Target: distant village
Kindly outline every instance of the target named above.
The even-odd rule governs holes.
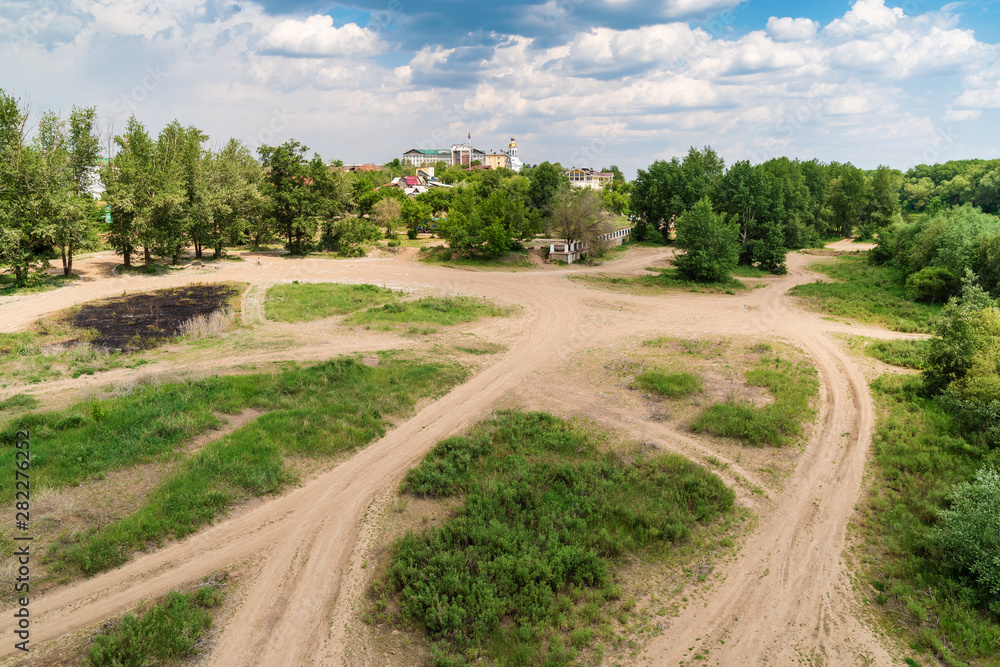
[[[470,133],[467,143],[454,144],[449,148],[426,149],[412,148],[402,153],[399,162],[404,165],[410,165],[416,169],[416,175],[395,177],[387,186],[402,188],[407,195],[416,195],[437,187],[449,188],[454,186],[442,182],[435,175],[435,169],[443,164],[446,167],[460,166],[470,170],[488,170],[507,169],[518,173],[526,166],[518,156],[518,146],[513,135],[505,151],[484,151],[472,146]],[[613,181],[613,172],[604,172],[588,167],[574,167],[561,171],[572,186],[600,190]],[[384,168],[373,163],[344,165],[345,170],[357,172],[379,171]]]

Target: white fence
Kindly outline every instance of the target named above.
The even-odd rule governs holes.
[[[587,244],[583,242],[570,242],[572,243],[550,244],[549,259],[552,260],[564,261],[570,264],[586,255],[588,248]],[[602,235],[598,239],[612,245],[621,245],[629,236],[634,228],[625,228]]]

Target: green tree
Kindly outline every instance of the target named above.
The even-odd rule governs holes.
[[[569,187],[569,179],[561,174],[561,167],[546,161],[530,169],[526,173],[530,185],[528,189],[528,200],[531,206],[544,217],[549,208],[552,201],[560,191]]]
[[[718,179],[713,189],[711,197],[715,209],[730,216],[739,224],[740,264],[754,265],[773,273],[786,273],[783,222],[782,190],[777,180],[769,171],[760,166],[754,166],[746,161],[734,163],[725,175]]]
[[[408,198],[403,201],[401,208],[400,220],[407,229],[410,238],[416,238],[418,228],[427,226],[430,221],[432,211],[429,206],[412,198]]]
[[[317,200],[310,188],[309,165],[305,158],[308,148],[297,141],[291,140],[277,147],[263,146],[258,149],[266,172],[265,193],[270,199],[268,215],[274,226],[286,239],[286,247],[292,254],[305,254],[311,249],[318,229],[317,212]]]
[[[953,489],[949,508],[938,512],[943,524],[936,534],[952,561],[974,579],[981,593],[995,600],[1000,599],[1000,472],[984,465],[977,473],[973,482],[956,485]]]
[[[101,170],[101,179],[105,187],[104,197],[111,209],[111,222],[107,242],[121,255],[126,268],[131,267],[131,257],[146,236],[145,228],[148,224],[155,186],[153,182],[154,145],[145,128],[133,115],[129,120],[124,134],[115,137],[114,141],[118,151]]]
[[[676,246],[685,252],[673,260],[679,270],[690,279],[701,282],[719,282],[729,279],[740,255],[739,226],[735,221],[727,220],[725,214],[719,215],[715,213],[708,198],[702,198],[693,209],[682,214],[676,223]]]
[[[830,181],[829,190],[829,203],[832,214],[833,227],[836,232],[844,236],[851,236],[855,227],[866,221],[865,214],[869,207],[869,203],[871,198],[870,187],[863,171],[848,163],[844,165],[837,165],[832,168],[838,175]]]
[[[724,162],[710,146],[701,150],[691,147],[682,161],[675,157],[670,161],[656,161],[646,170],[640,170],[632,187],[630,206],[631,213],[637,224],[636,238],[641,240],[646,237],[646,227],[658,230],[666,241],[669,237],[670,227],[678,216],[693,208],[696,203],[709,194],[716,180],[721,177],[724,169]]]
[[[263,168],[253,157],[249,149],[237,140],[231,138],[218,154],[208,156],[201,162],[205,184],[206,202],[208,210],[208,224],[202,243],[213,247],[216,259],[221,258],[225,244],[237,243],[253,221],[261,218],[264,211],[265,200],[261,192]]]
[[[558,193],[551,202],[547,223],[547,230],[553,237],[564,239],[567,243],[580,242],[586,244],[591,254],[599,256],[603,254],[604,246],[599,237],[613,230],[604,209],[601,194],[590,188],[571,188]]]

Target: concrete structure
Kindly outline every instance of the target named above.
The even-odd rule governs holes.
[[[600,190],[613,181],[614,175],[612,172],[599,172],[590,168],[578,168],[575,167],[562,171],[561,174],[568,177],[572,186],[577,187],[589,187],[596,190]]]
[[[549,260],[566,261],[569,265],[587,255],[588,245],[582,242],[570,242],[572,243],[550,244]],[[634,228],[625,228],[599,236],[599,240],[608,245],[620,246],[629,236]]]

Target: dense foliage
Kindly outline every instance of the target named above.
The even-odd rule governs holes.
[[[480,425],[469,436],[444,439],[404,481],[403,487],[408,493],[441,497],[465,495],[463,509],[443,526],[407,535],[395,545],[390,569],[381,585],[398,597],[403,618],[418,621],[437,642],[438,664],[449,664],[448,653],[462,662],[483,653],[519,664],[529,656],[540,656],[540,664],[571,664],[575,648],[564,645],[562,634],[568,609],[574,608],[574,591],[586,590],[595,616],[602,601],[617,596],[612,571],[626,554],[647,550],[660,551],[685,538],[696,524],[707,522],[732,508],[733,494],[716,476],[674,454],[634,460],[599,451],[592,439],[545,413],[506,413]]]
[[[677,257],[674,262],[683,275],[692,280],[703,282],[723,282],[730,278],[739,257],[740,248],[739,239],[739,230],[735,222],[728,221],[726,214],[718,215],[713,211],[711,203],[706,198],[697,203],[693,209],[682,214],[676,223],[676,246],[685,252]]]

